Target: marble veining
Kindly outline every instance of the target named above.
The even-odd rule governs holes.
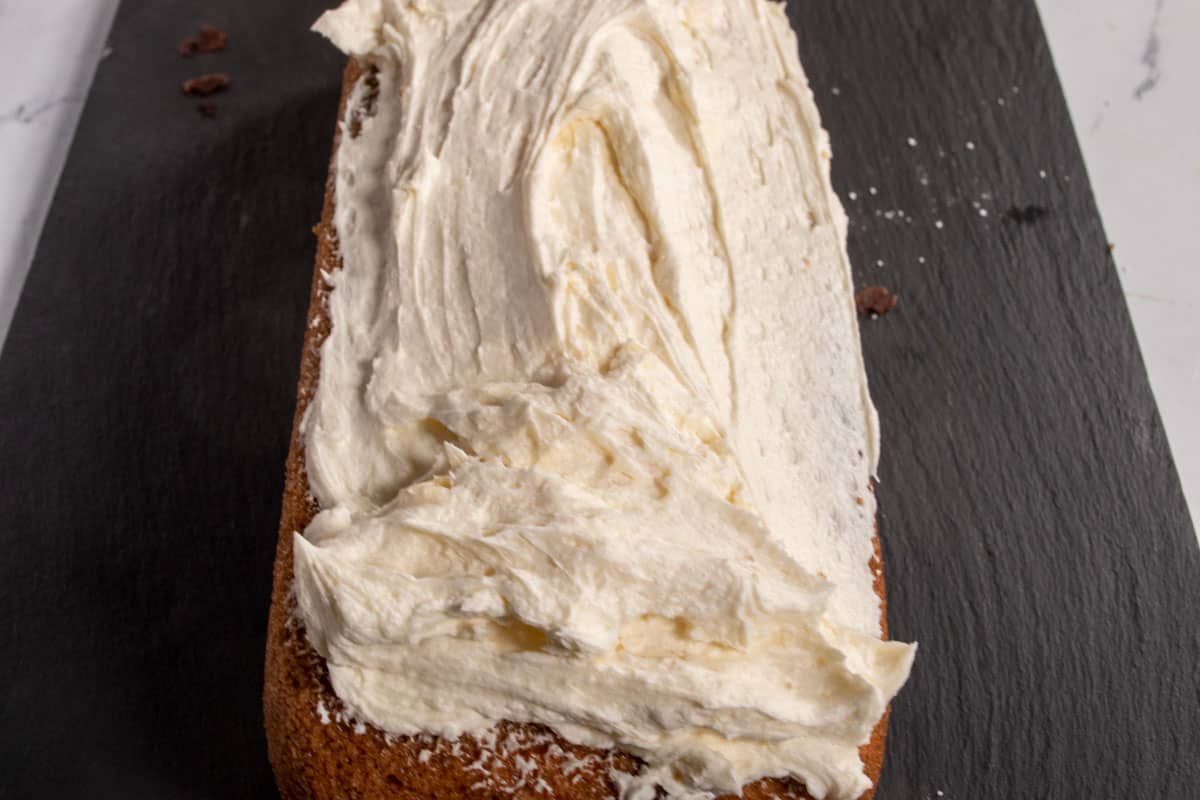
[[[0,345],[4,341],[62,166],[118,4],[118,0],[29,0],[0,4],[0,49],[10,65],[20,65],[19,69],[0,70],[0,184],[5,190],[0,196]]]
[[[82,94],[65,96],[52,98],[37,98],[20,103],[14,108],[6,112],[0,113],[0,125],[14,123],[28,125],[46,113],[64,105],[73,104],[82,104],[86,96]]]
[[[1142,100],[1144,96],[1156,87],[1161,77],[1160,64],[1161,39],[1159,31],[1165,0],[1157,0],[1154,11],[1141,60],[1146,69],[1146,75],[1136,87],[1133,94],[1135,100]]]

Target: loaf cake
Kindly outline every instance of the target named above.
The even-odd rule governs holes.
[[[318,248],[279,535],[266,657],[264,711],[271,760],[283,798],[870,798],[881,768],[888,704],[908,676],[916,646],[888,641],[871,479],[879,437],[861,360],[842,210],[829,183],[829,151],[782,7],[768,0],[348,0],[316,26],[349,56]]]

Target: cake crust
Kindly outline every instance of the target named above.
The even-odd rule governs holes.
[[[495,737],[482,742],[467,735],[453,743],[433,736],[390,737],[375,727],[348,719],[330,684],[325,661],[313,650],[293,612],[293,534],[303,532],[319,508],[309,492],[300,424],[320,377],[320,349],[331,328],[325,301],[330,288],[324,278],[341,268],[335,225],[334,168],[330,167],[321,222],[314,228],[318,243],[282,503],[266,649],[263,706],[269,756],[283,800],[491,800],[502,797],[525,799],[552,797],[562,800],[598,800],[617,796],[612,771],[637,772],[640,762],[629,754],[573,745],[542,726],[506,722],[498,726]],[[813,800],[797,780],[771,778],[746,786],[741,796],[745,800]],[[886,711],[860,752],[867,776],[876,784],[882,767],[888,716]],[[345,69],[334,147],[335,157],[349,94],[364,72],[352,58]],[[886,604],[878,536],[871,566],[880,603],[882,633],[887,639]],[[871,800],[875,790],[871,788],[860,800]]]

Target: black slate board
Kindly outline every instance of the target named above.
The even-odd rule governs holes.
[[[913,678],[895,704],[881,798],[1194,797],[1200,784],[1200,556],[1033,0],[792,1],[803,56],[835,145],[835,180],[852,216],[850,247],[860,285],[884,283],[901,293],[897,311],[863,325],[867,362],[885,430],[879,500],[893,634],[922,644]],[[322,0],[124,0],[68,161],[0,366],[0,797],[273,797],[259,710],[261,663],[276,525],[312,256],[343,60],[306,28]],[[180,80],[217,69],[233,74],[234,90],[217,98],[219,118],[206,121],[179,92]],[[205,20],[232,32],[228,53],[186,61],[174,55],[175,43]],[[1049,213],[1021,224],[1003,212],[1033,204]]]

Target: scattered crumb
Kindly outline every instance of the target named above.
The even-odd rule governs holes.
[[[1107,250],[1110,254],[1111,253],[1115,251],[1116,247],[1115,243],[1111,242],[1110,241],[1107,245]]]
[[[976,146],[974,142],[972,141],[967,141],[965,144],[966,149],[969,150],[974,150]]]
[[[1039,175],[1041,179],[1045,180],[1047,177],[1047,172],[1044,170],[1039,170]]]
[[[202,101],[197,106],[197,110],[204,116],[210,119],[217,117],[217,108],[215,104],[210,101]]]
[[[848,198],[852,201],[856,201],[858,196],[856,192],[852,191],[851,190],[848,194]]]
[[[923,256],[919,257],[918,258],[918,263],[923,264],[927,263],[926,262],[926,258]]]
[[[978,211],[979,216],[986,218],[990,212],[985,208],[979,208]]]
[[[184,39],[177,47],[181,56],[188,57],[198,54],[207,54],[217,52],[225,49],[227,41],[227,33],[217,27],[205,24],[200,26],[198,35]]]
[[[934,224],[935,228],[939,229],[939,230],[944,228],[944,222],[941,220],[936,220]]]
[[[1046,208],[1036,205],[1028,205],[1023,207],[1017,206],[1011,207],[1006,213],[1007,218],[1021,224],[1028,224],[1035,223],[1049,212]]]
[[[362,97],[357,102],[350,115],[349,132],[351,138],[356,138],[360,135],[364,121],[374,116],[380,89],[380,84],[378,76],[379,72],[377,67],[371,67],[362,82]]]
[[[837,96],[841,94],[841,92],[840,88],[835,86],[836,87],[832,87],[831,91],[834,96]]]
[[[1003,106],[1006,104],[1005,98],[1000,96],[997,100],[998,105]]]
[[[907,142],[908,146],[912,147],[916,147],[918,143],[914,137],[908,137]]]
[[[181,89],[185,94],[202,96],[206,96],[223,91],[231,86],[231,78],[225,73],[211,73],[184,81]]]
[[[869,187],[869,194],[873,196],[877,195],[878,191],[876,187],[872,186],[873,187]]]
[[[884,260],[880,259],[879,258],[876,262],[876,266],[881,267],[885,265],[885,264]]]
[[[874,318],[888,313],[896,307],[899,298],[883,286],[871,286],[863,289],[855,295],[856,308],[860,314],[867,314]]]

